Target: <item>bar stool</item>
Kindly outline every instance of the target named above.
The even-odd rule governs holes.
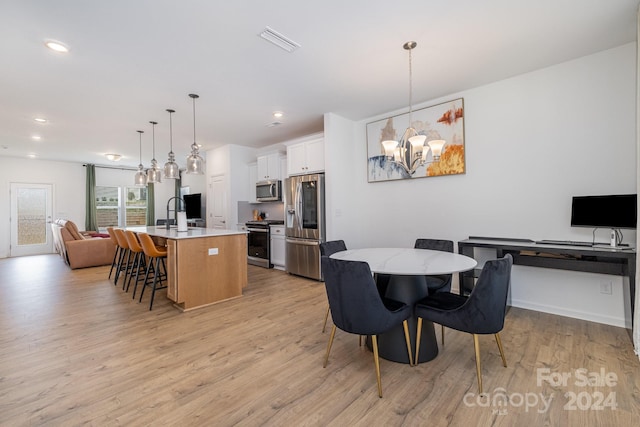
[[[124,276],[123,289],[124,291],[128,275],[131,268],[130,262],[130,257],[131,253],[126,236],[124,230],[118,228],[114,228],[114,232],[120,248],[120,254],[117,271],[115,276],[114,285],[117,285],[120,275],[124,270]]]
[[[107,231],[109,235],[111,240],[114,244],[116,249],[115,252],[108,278],[110,279],[114,268],[118,266],[118,256],[121,248],[120,247],[118,243],[118,241],[115,235],[113,227],[107,227]]]
[[[128,292],[131,280],[134,278],[134,270],[135,272],[135,282],[132,299],[135,299],[135,295],[139,280],[143,279],[142,275],[140,271],[144,272],[146,269],[146,260],[145,255],[136,235],[137,234],[130,230],[125,230],[125,233],[130,251],[134,255],[131,270],[125,291]]]
[[[140,296],[139,302],[141,302],[144,293],[144,289],[149,286],[148,277],[151,269],[153,269],[154,276],[151,284],[152,292],[149,309],[150,311],[152,308],[156,290],[167,288],[167,285],[157,287],[158,281],[161,285],[163,279],[167,280],[166,267],[164,260],[167,258],[167,252],[166,248],[156,246],[150,236],[145,233],[138,233],[139,240],[145,254],[148,258],[148,260],[143,287]],[[161,272],[160,265],[162,265],[162,270]]]

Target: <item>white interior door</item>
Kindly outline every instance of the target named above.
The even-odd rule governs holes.
[[[20,256],[53,253],[52,247],[51,226],[53,206],[52,197],[52,184],[32,184],[10,183],[11,199],[11,235],[10,256]]]
[[[209,221],[208,227],[219,229],[227,229],[226,210],[226,181],[224,175],[219,175],[217,176],[212,176],[210,180],[209,187],[208,203]]]

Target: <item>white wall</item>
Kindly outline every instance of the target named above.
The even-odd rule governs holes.
[[[10,183],[19,183],[53,184],[53,218],[62,218],[71,220],[77,224],[80,229],[85,229],[85,193],[86,171],[83,165],[79,163],[75,163],[4,157],[0,157],[0,258],[7,258],[10,254]],[[103,186],[133,186],[133,177],[136,170],[111,169],[96,167],[96,184]],[[166,202],[173,194],[174,182],[170,180],[163,180],[163,182],[155,185],[155,200],[156,218],[162,218],[166,216]],[[189,185],[193,194],[199,192],[206,195],[206,179],[204,175],[189,175],[183,174],[183,185]]]
[[[635,42],[565,63],[431,101],[415,107],[428,106],[459,97],[464,97],[465,117],[466,174],[460,175],[367,184],[366,157],[366,124],[403,111],[390,112],[353,123],[334,114],[325,115],[328,239],[343,238],[349,247],[384,246],[412,246],[417,237],[444,238],[457,241],[472,235],[540,239],[592,240],[592,230],[569,227],[571,196],[636,192],[635,104]],[[630,313],[623,305],[623,281],[622,277],[531,268],[516,266],[513,272],[512,305],[622,326],[630,323]],[[601,281],[613,282],[613,295],[600,294]],[[608,230],[598,230],[597,240],[607,241]],[[625,231],[625,242],[635,242],[635,232]]]
[[[53,184],[53,218],[64,218],[74,221],[80,229],[84,229],[85,219],[85,169],[81,164],[6,157],[0,157],[0,258],[7,258],[10,253],[10,183]]]
[[[249,175],[248,164],[256,161],[256,150],[253,148],[230,144],[208,151],[207,150],[206,155],[207,166],[206,170],[207,188],[212,177],[223,175],[225,177],[226,193],[226,223],[228,228],[235,228],[238,216],[238,201],[244,201],[248,200],[249,183]],[[209,224],[209,208],[207,208],[207,221]]]

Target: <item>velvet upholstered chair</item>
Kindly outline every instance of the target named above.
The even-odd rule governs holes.
[[[446,240],[420,238],[416,240],[414,247],[416,249],[425,249],[453,253],[454,251],[454,241]],[[452,274],[440,275],[426,276],[427,285],[429,293],[440,292],[448,292],[451,290]]]
[[[513,260],[511,255],[507,254],[503,258],[486,262],[474,288],[468,297],[446,292],[439,292],[429,295],[416,303],[415,308],[415,314],[418,318],[417,327],[416,352],[416,360],[418,360],[422,323],[424,319],[464,332],[472,334],[474,342],[477,377],[479,392],[482,393],[482,382],[480,353],[478,335],[483,334],[494,334],[502,360],[504,366],[507,366],[499,333],[503,329],[506,310],[507,297],[510,284],[511,271]]]
[[[344,240],[336,240],[324,242],[320,244],[320,252],[321,256],[329,256],[337,252],[343,251],[347,250]],[[326,311],[322,330],[323,334],[325,332],[329,314],[331,309],[328,306]]]
[[[326,367],[337,327],[348,333],[371,336],[379,397],[382,397],[382,391],[378,353],[377,336],[390,330],[400,324],[403,325],[410,365],[413,365],[413,361],[407,319],[412,316],[413,307],[400,302],[381,297],[378,292],[368,264],[364,262],[332,259],[322,255],[321,260],[327,294],[334,325],[330,335],[323,366]]]

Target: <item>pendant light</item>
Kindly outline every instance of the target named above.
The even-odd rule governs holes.
[[[203,165],[204,162],[202,158],[199,154],[199,150],[198,146],[196,142],[195,127],[195,100],[200,97],[195,94],[189,94],[193,101],[193,108],[194,130],[194,141],[191,147],[191,155],[189,155],[187,159],[186,172],[188,174],[204,174]]]
[[[161,179],[162,171],[158,165],[155,156],[155,125],[158,123],[154,121],[149,121],[152,125],[152,156],[151,165],[147,172],[147,183],[161,183]]]
[[[402,137],[399,141],[393,140],[386,140],[381,143],[388,161],[392,162],[404,169],[409,176],[413,175],[416,171],[418,167],[423,166],[426,162],[428,153],[431,148],[432,152],[432,158],[434,162],[439,160],[443,145],[445,144],[445,140],[431,140],[425,144],[427,136],[419,133],[413,126],[412,115],[413,110],[412,101],[412,51],[418,44],[414,41],[408,41],[402,47],[408,51],[409,63],[409,125]]]
[[[168,109],[165,111],[169,112],[170,120],[169,118],[170,126],[170,151],[168,154],[168,162],[164,166],[164,177],[167,179],[179,179],[180,176],[179,171],[179,167],[175,160],[175,156],[172,149],[172,114],[176,110]]]
[[[146,186],[147,182],[147,176],[145,172],[144,168],[142,164],[141,143],[141,138],[143,131],[138,129],[139,137],[139,151],[140,163],[138,167],[138,171],[135,175],[135,185],[141,187]]]

